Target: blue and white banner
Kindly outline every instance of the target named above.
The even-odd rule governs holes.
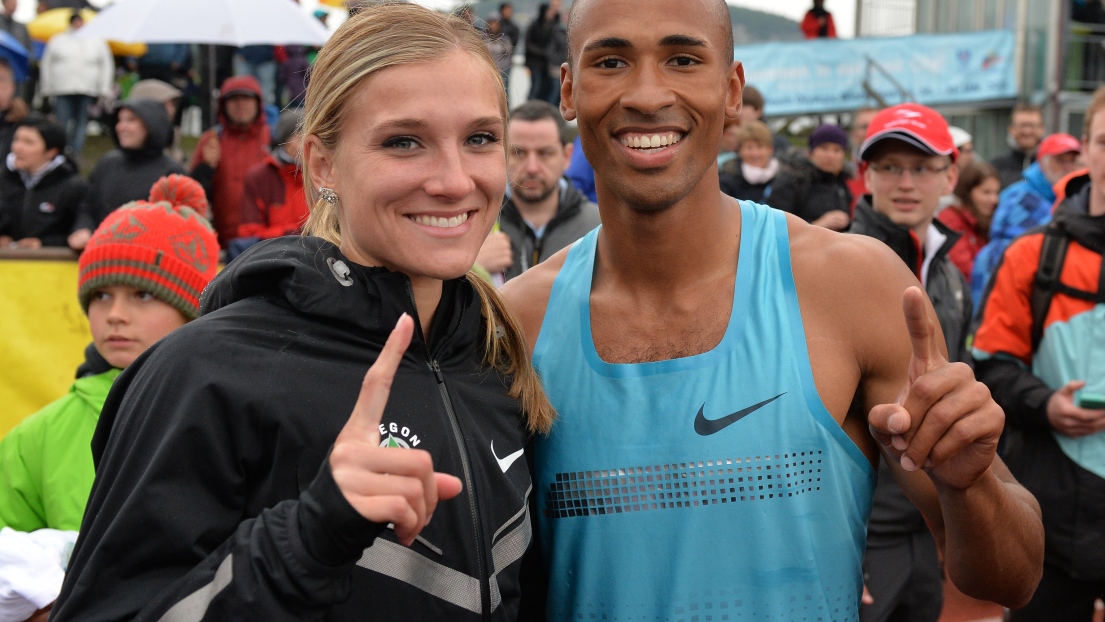
[[[864,89],[864,81],[890,105],[907,99],[927,105],[962,103],[1014,98],[1017,94],[1014,61],[1014,35],[1011,31],[998,30],[968,33],[917,35],[890,38],[822,39],[788,43],[769,43],[735,47],[736,59],[743,63],[747,82],[763,92],[767,111],[771,116],[846,111],[875,102]]]

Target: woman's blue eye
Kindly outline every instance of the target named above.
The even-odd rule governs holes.
[[[469,141],[479,146],[493,144],[500,142],[499,136],[489,133],[482,133],[472,136]]]
[[[406,149],[413,149],[417,144],[413,138],[407,137],[397,137],[385,141],[384,146],[389,148]]]

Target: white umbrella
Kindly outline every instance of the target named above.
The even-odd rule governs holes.
[[[260,44],[297,44],[322,46],[329,34],[319,21],[305,12],[291,0],[119,0],[102,11],[79,31],[80,35],[108,40],[148,43],[200,43],[239,46]]]
[[[228,45],[238,47],[249,45],[279,45],[296,44],[322,46],[328,38],[328,33],[321,23],[291,0],[119,0],[101,11],[97,16],[78,31],[77,35],[115,41],[150,43],[190,43]],[[209,96],[211,111],[215,109],[216,93],[214,59],[214,48],[210,48],[208,67],[211,89]]]

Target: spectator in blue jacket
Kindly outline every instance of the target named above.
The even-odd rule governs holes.
[[[1055,133],[1042,140],[1037,150],[1037,161],[1024,170],[1021,181],[1014,183],[1002,191],[991,225],[989,242],[977,255],[972,269],[971,290],[973,301],[977,307],[989,279],[999,262],[1006,247],[1017,237],[1029,230],[1049,222],[1056,195],[1052,186],[1063,177],[1076,169],[1082,150],[1080,141],[1070,134]]]

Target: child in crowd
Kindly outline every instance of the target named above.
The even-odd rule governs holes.
[[[219,248],[211,225],[189,206],[167,202],[134,201],[111,213],[93,234],[79,261],[78,298],[88,317],[93,343],[85,350],[86,361],[77,369],[77,377],[67,394],[24,420],[0,441],[0,526],[24,532],[46,529],[75,531],[79,528],[94,476],[90,444],[103,404],[116,377],[153,343],[199,315],[199,295],[216,273]],[[61,568],[56,568],[52,596],[48,600],[25,604],[28,615],[52,602],[61,586]],[[19,606],[4,595],[3,609]],[[9,551],[0,551],[0,556],[7,560]]]

